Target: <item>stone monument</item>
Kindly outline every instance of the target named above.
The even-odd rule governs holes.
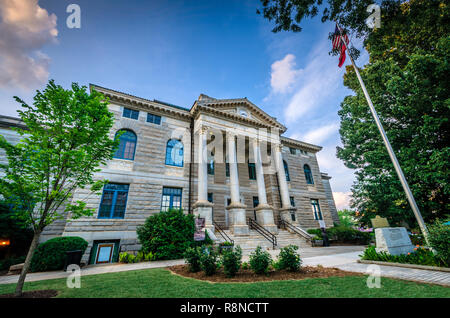
[[[388,253],[394,255],[406,254],[410,252],[413,252],[414,246],[413,246],[406,230],[406,228],[402,227],[382,227],[375,229],[376,245],[376,251],[379,252],[383,251]]]

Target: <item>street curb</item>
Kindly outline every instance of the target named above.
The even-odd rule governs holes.
[[[410,264],[397,263],[387,262],[378,261],[362,260],[357,260],[358,263],[367,264],[372,264],[390,266],[407,268],[416,269],[428,270],[446,272],[450,272],[450,268],[431,266],[420,265]]]

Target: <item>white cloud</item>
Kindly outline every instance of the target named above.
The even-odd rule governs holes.
[[[333,192],[334,202],[335,200],[336,208],[339,210],[346,209],[350,208],[349,207],[351,196],[351,192]]]
[[[305,68],[298,72],[302,72],[302,76],[296,84],[297,88],[289,102],[284,113],[285,117],[286,123],[292,123],[308,113],[312,112],[316,108],[322,103],[331,95],[335,93],[342,81],[342,76],[343,70],[337,67],[335,59],[330,58],[328,54],[330,44],[328,40],[324,40],[312,51],[310,59]]]
[[[281,60],[275,61],[271,66],[271,85],[273,92],[278,93],[284,93],[288,92],[296,81],[302,70],[296,70],[295,56],[292,54],[288,54]]]
[[[43,83],[48,79],[50,59],[40,51],[47,43],[55,42],[58,34],[56,27],[57,16],[53,14],[49,15],[47,11],[38,5],[38,0],[2,0],[0,3],[0,43],[0,86],[4,86],[19,87],[29,89],[34,87]]]
[[[315,128],[307,132],[302,139],[306,142],[316,144],[320,144],[330,136],[338,131],[339,127],[339,123],[333,123],[328,125],[327,125],[317,128]]]

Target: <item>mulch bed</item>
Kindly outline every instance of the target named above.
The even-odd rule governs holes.
[[[288,280],[300,280],[308,278],[322,278],[333,277],[356,276],[363,276],[362,274],[340,270],[341,269],[333,268],[306,266],[302,267],[299,272],[291,272],[284,270],[276,271],[272,270],[266,275],[258,275],[249,269],[247,270],[240,269],[234,278],[227,278],[221,268],[216,274],[207,277],[203,271],[195,273],[189,271],[188,265],[177,265],[168,267],[168,268],[173,274],[205,281],[214,282],[250,282],[265,281]]]
[[[51,298],[57,296],[58,292],[59,291],[53,290],[37,290],[35,291],[29,291],[23,292],[22,296],[20,297],[15,297],[14,294],[6,294],[0,295],[0,298]]]

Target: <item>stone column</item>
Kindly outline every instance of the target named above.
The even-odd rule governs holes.
[[[257,181],[258,193],[258,198],[259,204],[255,209],[258,223],[269,231],[273,233],[278,233],[278,229],[274,222],[273,209],[267,202],[267,199],[265,186],[263,169],[260,148],[258,139],[254,137],[251,141],[253,147],[253,151],[255,163],[256,177]]]
[[[246,206],[240,202],[240,194],[239,187],[238,170],[236,152],[236,143],[235,141],[236,135],[232,133],[227,132],[227,149],[229,166],[230,174],[230,188],[231,204],[225,209],[229,210],[231,217],[231,230],[235,236],[239,236],[248,235],[249,231],[248,226],[246,222],[246,215],[245,210]]]
[[[208,190],[207,179],[208,175],[207,174],[207,133],[206,135],[207,129],[206,127],[203,127],[199,130],[198,149],[198,199],[193,206],[194,215],[205,219],[205,227],[213,232],[214,232],[214,227],[212,221],[212,209],[213,205],[210,201],[209,203],[207,194]]]
[[[291,212],[295,212],[296,208],[291,206],[289,191],[288,185],[286,180],[286,176],[284,168],[282,154],[281,150],[283,145],[279,144],[275,146],[275,160],[280,190],[282,207],[281,206],[280,212],[282,219],[288,222],[292,222],[290,215]]]

